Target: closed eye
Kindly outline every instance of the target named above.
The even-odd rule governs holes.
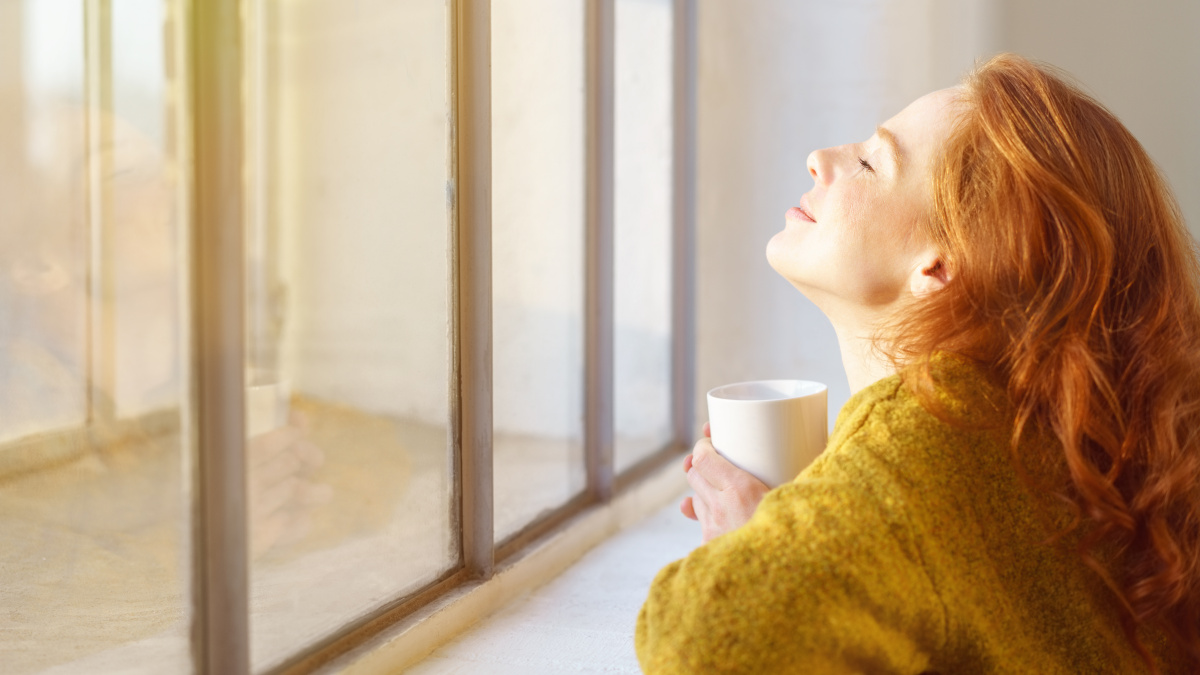
[[[873,174],[875,171],[871,164],[861,156],[858,160],[860,165],[867,171]]]

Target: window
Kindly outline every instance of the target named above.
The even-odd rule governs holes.
[[[581,0],[498,0],[491,3],[492,221],[492,277],[494,538],[504,540],[538,517],[585,493],[587,487],[584,447],[584,337],[586,312],[585,227],[585,188],[586,92],[584,40],[585,3]]]
[[[0,535],[5,543],[0,559],[4,571],[3,662],[7,673],[39,672],[67,662],[79,671],[106,672],[149,658],[166,673],[191,670],[193,539],[191,520],[194,399],[188,366],[189,216],[185,138],[186,111],[178,107],[182,91],[178,7],[154,1],[95,2],[24,0],[0,3],[0,263]]]
[[[672,424],[673,321],[672,302],[673,169],[673,8],[671,0],[617,0],[615,4],[615,77],[614,126],[615,167],[614,212],[614,320],[614,466],[619,472],[656,452],[677,437]]]
[[[0,390],[0,536],[4,537],[6,670],[30,674],[54,669],[214,673],[307,671],[462,583],[487,577],[571,516],[607,500],[689,444],[692,422],[690,310],[692,11],[689,0],[366,0],[357,3],[208,0],[21,0],[0,5]]]
[[[309,647],[314,637],[329,635],[394,599],[411,593],[453,571],[458,562],[451,426],[451,210],[447,205],[452,114],[447,86],[449,32],[446,3],[360,1],[351,12],[343,2],[248,2],[254,14],[245,24],[246,121],[244,146],[251,172],[245,188],[247,421],[246,461],[249,492],[249,599],[251,664],[256,670],[278,665]]]

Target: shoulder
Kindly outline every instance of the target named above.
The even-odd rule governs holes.
[[[881,490],[895,483],[925,482],[923,478],[941,478],[950,473],[1000,470],[1007,457],[1005,449],[1011,430],[1011,412],[1005,392],[985,374],[984,370],[965,358],[943,354],[930,361],[930,381],[920,386],[914,373],[886,377],[856,393],[843,407],[824,453],[796,480],[839,475]],[[915,393],[925,387],[924,397]]]

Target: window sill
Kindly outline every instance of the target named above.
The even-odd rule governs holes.
[[[545,536],[522,554],[508,561],[488,580],[464,584],[322,668],[319,672],[363,674],[394,673],[417,663],[448,642],[458,637],[482,619],[502,609],[525,594],[555,579],[592,549],[619,532],[660,510],[688,488],[678,462],[670,461],[614,498],[610,503],[590,508]]]

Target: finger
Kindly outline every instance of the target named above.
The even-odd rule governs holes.
[[[686,478],[689,484],[695,493],[694,503],[698,500],[715,504],[719,497],[719,490],[708,481],[698,466],[693,463],[693,467],[687,473]],[[700,513],[699,508],[696,508],[696,514]]]
[[[292,427],[282,427],[253,437],[248,440],[247,445],[248,465],[254,467],[264,464],[274,459],[300,437],[300,432]]]
[[[707,438],[697,444],[693,457],[692,466],[699,470],[709,484],[718,490],[724,490],[731,487],[745,485],[748,481],[761,482],[750,474],[734,465],[718,453]]]
[[[300,460],[291,452],[285,449],[280,449],[270,459],[251,467],[248,473],[252,488],[260,490],[268,488],[298,473],[302,465]]]
[[[325,459],[325,454],[319,447],[306,438],[302,437],[297,439],[290,448],[303,463],[310,469],[315,469],[323,466]]]
[[[692,465],[692,455],[690,454],[685,457],[684,462],[684,469],[685,473],[691,469]]]
[[[696,520],[698,519],[694,509],[692,496],[688,496],[683,499],[680,505],[680,512],[686,517],[692,520]]]
[[[711,437],[711,432],[710,423],[706,422],[703,427],[702,433],[704,437]]]
[[[291,500],[300,484],[299,478],[291,477],[251,497],[252,517],[264,518],[272,514]]]
[[[693,498],[693,509],[702,529],[702,541],[706,542],[714,536],[713,533],[716,529],[715,525],[712,521],[712,515],[708,505],[703,499]]]

